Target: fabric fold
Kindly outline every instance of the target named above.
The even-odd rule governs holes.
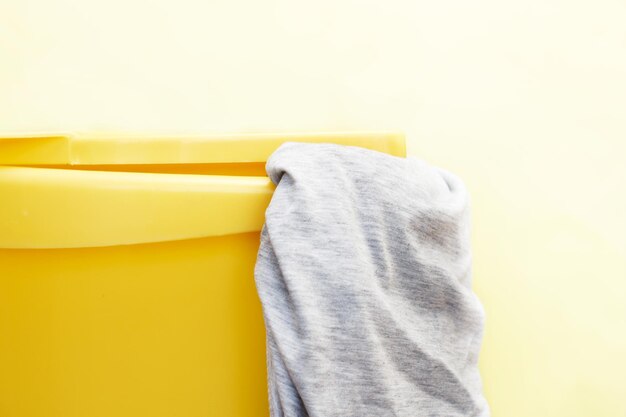
[[[267,356],[270,409],[272,417],[397,416],[489,416],[489,408],[484,398],[477,363],[482,338],[484,314],[481,304],[471,289],[471,268],[469,198],[463,183],[454,175],[415,158],[400,158],[362,148],[330,144],[313,144],[286,142],[272,154],[266,165],[267,174],[277,186],[267,210],[255,270],[256,287],[262,304],[267,336]]]

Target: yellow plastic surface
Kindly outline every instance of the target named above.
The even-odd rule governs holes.
[[[264,220],[264,210],[271,198],[274,184],[266,177],[160,174],[89,171],[4,166],[0,166],[0,240],[0,248],[64,248],[105,246],[166,241],[256,231],[260,230]]]
[[[65,136],[49,136],[0,139],[0,163],[25,166],[0,166],[0,248],[66,248],[104,246],[155,242],[259,231],[263,223],[264,213],[274,187],[264,173],[263,161],[284,141],[329,142],[369,148],[399,156],[405,155],[404,137],[397,133],[319,133],[315,134],[293,134],[171,138],[129,137]],[[183,173],[214,175],[179,175]]]
[[[68,138],[0,140],[3,161],[31,166],[0,166],[0,417],[253,417],[268,415],[265,355],[265,338],[261,308],[252,278],[264,213],[274,188],[266,176],[249,176],[263,165],[258,161],[283,139],[257,137],[244,157],[237,157],[231,147],[240,152],[242,141],[219,141],[220,145],[196,142],[193,147],[220,150],[221,154],[185,154],[188,165],[159,151],[158,143],[143,138],[139,144],[113,138],[111,144],[96,142],[96,149],[121,149],[103,160],[95,150],[90,160],[102,165],[63,165],[68,162],[85,161],[88,141],[77,152]],[[403,157],[405,144],[399,135],[362,136],[357,135],[289,137],[367,146]],[[120,150],[142,148],[148,153],[135,153],[132,158]],[[222,162],[229,156],[238,161],[229,165]],[[32,167],[45,162],[47,167]]]
[[[264,332],[262,315],[253,280],[253,270],[258,244],[258,232],[181,241],[100,248],[58,249],[0,249],[0,414],[4,417],[109,417],[113,416],[146,417],[252,417],[267,415]]]
[[[199,136],[130,136],[95,134],[35,135],[0,138],[0,164],[10,165],[39,164],[99,165],[106,164],[167,164],[263,162],[281,144],[287,141],[321,143],[325,142],[363,147],[400,156],[405,154],[405,142],[403,134],[386,132],[331,132],[327,133],[291,133]]]

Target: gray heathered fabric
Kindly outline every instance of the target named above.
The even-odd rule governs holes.
[[[483,309],[470,287],[471,275],[470,234],[468,195],[462,182],[455,176],[415,158],[399,158],[361,148],[329,144],[284,143],[268,160],[265,170],[277,187],[267,211],[255,271],[256,286],[262,303],[267,334],[267,356],[270,408],[272,416],[346,417],[421,416],[489,416],[489,408],[483,396],[477,362],[482,337]]]

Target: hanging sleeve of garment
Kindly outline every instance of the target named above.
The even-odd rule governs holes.
[[[272,417],[372,417],[489,416],[489,408],[484,398],[477,363],[482,338],[484,315],[482,307],[471,288],[470,225],[468,195],[462,182],[452,174],[415,158],[400,158],[362,148],[330,144],[288,143],[282,145],[269,159],[266,166],[267,174],[277,186],[266,214],[255,271],[256,286],[262,304],[267,336],[267,357],[270,411]]]

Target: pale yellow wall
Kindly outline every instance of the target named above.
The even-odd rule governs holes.
[[[475,287],[487,309],[487,330],[481,363],[487,395],[496,417],[550,416],[555,417],[626,416],[626,3],[622,0],[431,1],[149,0],[0,0],[0,133],[40,130],[211,132],[366,129],[400,129],[408,133],[410,153],[458,173],[466,182],[473,196]]]

